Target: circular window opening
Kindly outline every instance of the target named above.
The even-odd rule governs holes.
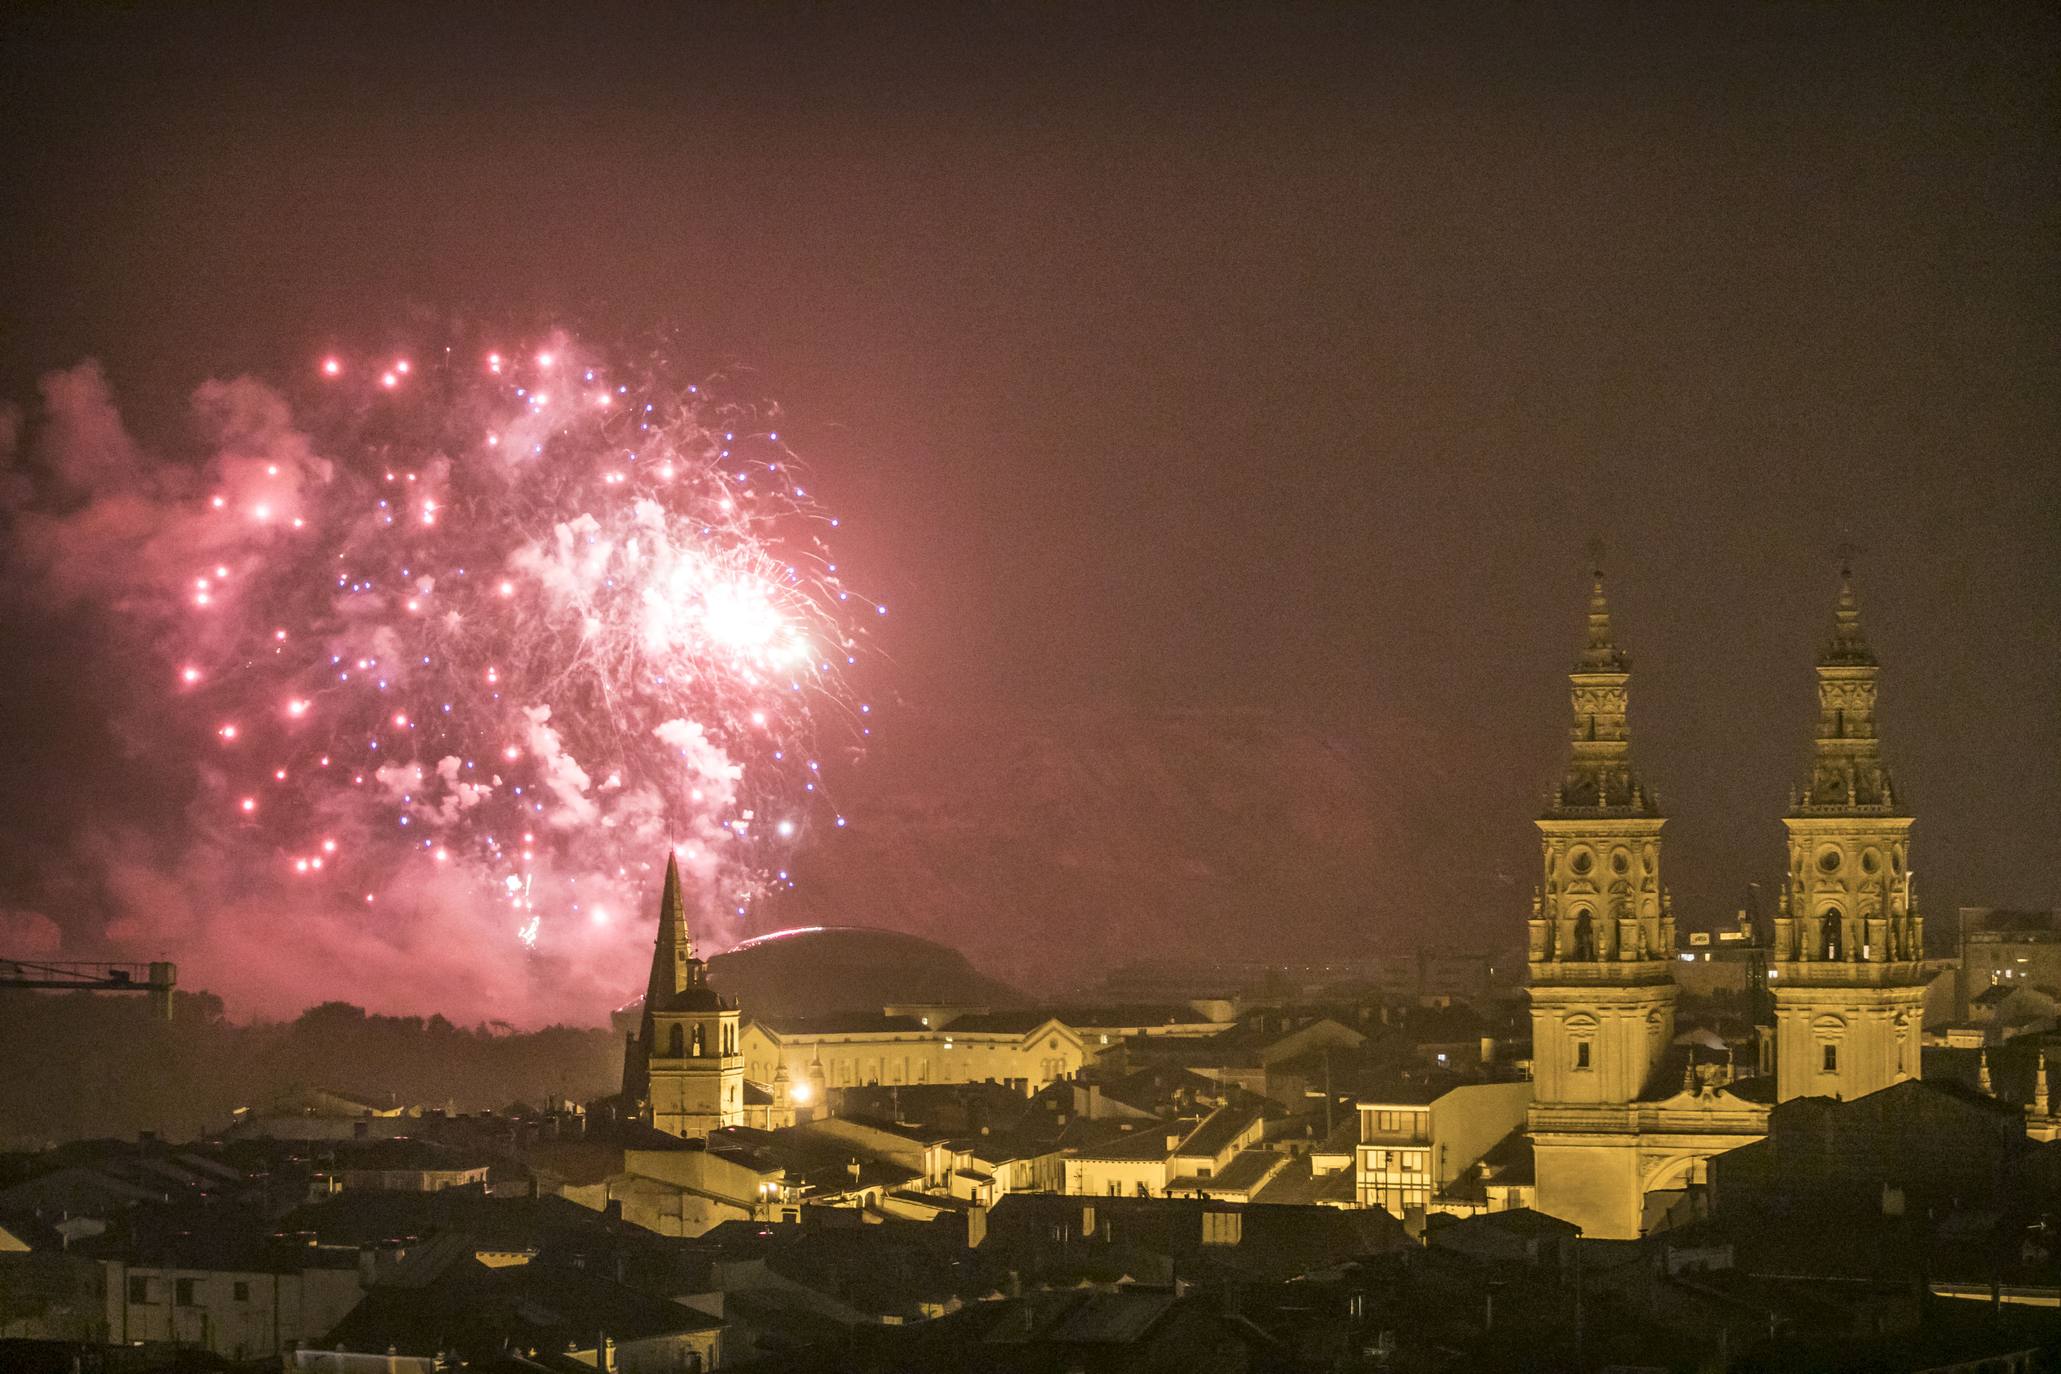
[[[1586,850],[1576,850],[1570,857],[1569,863],[1571,871],[1578,875],[1588,874],[1593,865],[1593,856]]]
[[[1611,863],[1613,872],[1621,875],[1627,873],[1630,865],[1629,853],[1623,849],[1613,852]]]
[[[1877,851],[1870,849],[1863,853],[1861,863],[1864,872],[1871,874],[1876,873],[1880,867],[1880,858]]]
[[[1827,848],[1821,852],[1818,858],[1818,866],[1821,871],[1828,873],[1836,872],[1841,866],[1843,859],[1841,851],[1836,848]]]

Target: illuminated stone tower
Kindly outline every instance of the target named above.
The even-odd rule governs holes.
[[[719,1127],[743,1123],[743,1063],[739,1040],[739,1010],[734,1000],[723,998],[706,982],[706,964],[696,956],[688,928],[676,860],[668,856],[655,950],[639,1031],[626,1046],[624,1091],[649,1126],[682,1137],[702,1137]]]
[[[1601,1238],[1640,1235],[1643,1187],[1637,1103],[1673,1038],[1676,989],[1671,966],[1676,940],[1672,909],[1660,879],[1660,844],[1664,818],[1632,768],[1628,728],[1629,659],[1614,643],[1600,571],[1590,597],[1587,645],[1571,674],[1572,754],[1565,776],[1539,820],[1543,872],[1529,924],[1530,998],[1533,1024],[1535,1096],[1529,1124],[1536,1151],[1539,1207]]]
[[[1844,568],[1833,634],[1816,668],[1819,718],[1809,783],[1793,794],[1787,817],[1788,873],[1775,922],[1769,973],[1776,1017],[1776,1075],[1779,1100],[1814,1094],[1851,1099],[1920,1075],[1920,1031],[1926,983],[1935,971],[1924,963],[1923,920],[1914,909],[1909,853],[1911,825],[1882,760],[1875,720],[1879,665],[1862,631],[1849,568]]]

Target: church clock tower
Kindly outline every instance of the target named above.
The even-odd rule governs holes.
[[[1589,604],[1587,645],[1571,674],[1572,759],[1538,824],[1543,883],[1535,890],[1528,942],[1535,1090],[1530,1125],[1536,1151],[1540,1205],[1596,1237],[1640,1235],[1641,1170],[1637,1103],[1673,1038],[1676,988],[1671,965],[1676,940],[1671,903],[1660,881],[1661,813],[1631,765],[1628,725],[1629,658],[1614,643],[1601,572],[1596,573]]]
[[[738,1006],[706,983],[706,964],[696,956],[686,918],[676,860],[669,855],[663,890],[656,947],[638,1034],[626,1045],[624,1091],[647,1125],[682,1137],[704,1137],[716,1128],[744,1123],[743,1075]]]
[[[1843,568],[1833,635],[1816,668],[1819,717],[1809,781],[1793,795],[1787,817],[1788,871],[1774,928],[1769,974],[1775,1007],[1777,1093],[1781,1101],[1808,1094],[1852,1099],[1920,1075],[1920,1034],[1925,988],[1935,970],[1924,963],[1923,924],[1913,900],[1909,842],[1912,824],[1883,762],[1875,723],[1879,664],[1863,634],[1849,568]]]

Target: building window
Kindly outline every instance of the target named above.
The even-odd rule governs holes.
[[[149,1281],[147,1277],[131,1275],[127,1282],[127,1301],[132,1304],[146,1304],[150,1303],[149,1290]]]
[[[1826,1043],[1821,1046],[1822,1060],[1822,1071],[1826,1073],[1836,1073],[1838,1069],[1838,1048],[1836,1044]]]
[[[1574,1068],[1578,1070],[1588,1070],[1591,1066],[1591,1045],[1586,1039],[1575,1042]]]
[[[1421,1138],[1425,1132],[1426,1113],[1403,1110],[1381,1110],[1367,1114],[1373,1129],[1384,1135],[1408,1135]]]
[[[188,1307],[196,1306],[195,1286],[197,1281],[192,1278],[177,1278],[175,1282],[175,1302],[177,1306]]]
[[[233,1286],[233,1300],[239,1302],[248,1302],[250,1295],[248,1281],[234,1281]]]

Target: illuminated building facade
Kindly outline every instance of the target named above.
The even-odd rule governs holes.
[[[1540,822],[1544,873],[1529,929],[1536,1093],[1528,1124],[1537,1157],[1537,1208],[1577,1224],[1592,1238],[1632,1238],[1651,1228],[1686,1188],[1706,1182],[1709,1158],[1764,1136],[1771,1105],[1799,1097],[1859,1098],[1918,1078],[1925,992],[1940,968],[1924,960],[1924,924],[1912,895],[1909,817],[1884,765],[1875,723],[1879,664],[1863,635],[1849,571],[1843,571],[1832,636],[1816,667],[1819,719],[1809,782],[1795,794],[1787,817],[1787,873],[1765,958],[1773,1010],[1772,1077],[1738,1077],[1729,1063],[1698,1063],[1692,1046],[1673,1046],[1676,938],[1671,903],[1658,875],[1662,816],[1631,768],[1626,720],[1629,662],[1615,647],[1599,576],[1591,598],[1588,646],[1572,676],[1576,739],[1567,776]]]
[[[1924,922],[1912,899],[1909,816],[1904,812],[1881,754],[1875,721],[1879,665],[1863,633],[1850,575],[1843,575],[1833,635],[1816,668],[1819,717],[1810,779],[1793,797],[1788,817],[1788,872],[1774,929],[1769,971],[1776,1018],[1776,1076],[1781,1100],[1802,1096],[1857,1098],[1920,1075],[1920,1042],[1926,989],[1937,969],[1924,962]]]
[[[1663,814],[1632,766],[1629,733],[1629,657],[1615,644],[1600,572],[1590,596],[1587,644],[1571,674],[1572,752],[1566,773],[1539,821],[1542,874],[1528,931],[1535,1086],[1528,1121],[1536,1158],[1538,1208],[1601,1238],[1635,1237],[1647,1229],[1648,1196],[1669,1197],[1700,1181],[1708,1157],[1760,1136],[1766,1109],[1731,1092],[1727,1075],[1674,1077],[1662,1070],[1673,1051],[1676,934],[1672,903],[1660,877]]]
[[[1084,1043],[1084,1034],[1047,1012],[976,1013],[949,1018],[889,1013],[848,1013],[809,1018],[755,1018],[743,1031],[745,1059],[752,1081],[771,1084],[774,1096],[801,1103],[822,1101],[826,1090],[843,1087],[994,1082],[1012,1084],[1028,1094],[1076,1074],[1095,1056]]]

